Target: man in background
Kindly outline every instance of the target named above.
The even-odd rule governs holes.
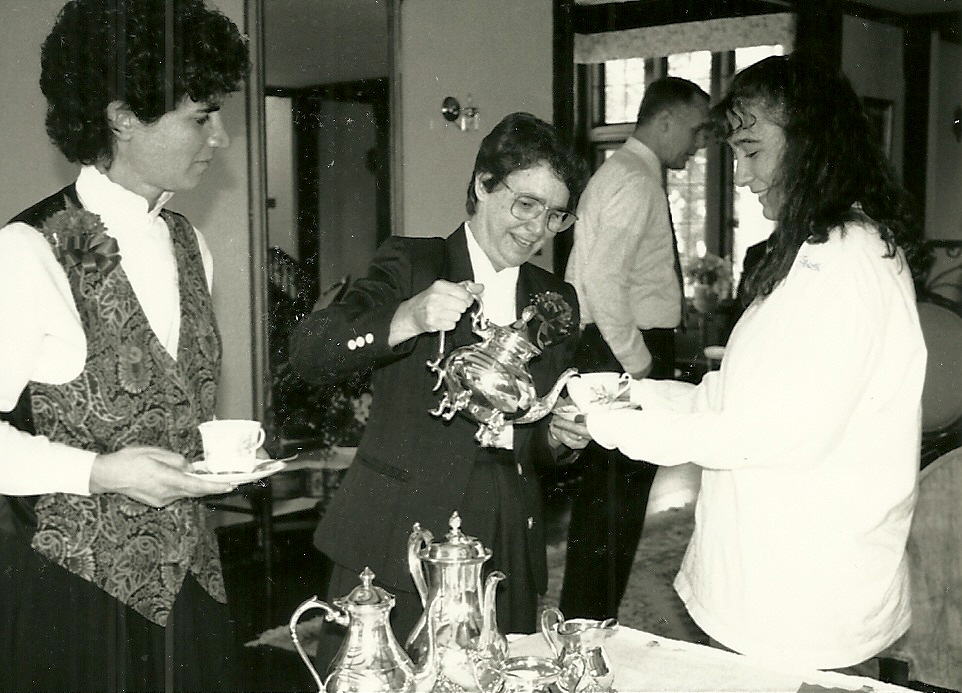
[[[684,169],[689,158],[705,145],[709,115],[709,97],[698,85],[678,77],[664,77],[649,84],[644,95],[633,134],[593,175],[581,199],[566,279],[575,286],[582,308],[582,335],[575,363],[582,372],[603,371],[627,372],[636,378],[672,379],[674,372],[674,330],[682,321],[684,299],[679,262],[665,187],[665,169]],[[642,531],[649,494],[657,466],[628,459],[616,450],[608,451],[593,443],[583,453],[584,477],[572,505],[564,580],[559,606],[566,617],[601,618],[616,617]]]

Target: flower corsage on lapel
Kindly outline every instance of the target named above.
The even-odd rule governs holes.
[[[570,333],[573,320],[573,313],[571,307],[558,292],[547,291],[535,295],[530,304],[523,310],[522,319],[528,326],[529,332],[534,334],[534,342],[538,348],[542,349],[563,339]]]
[[[88,272],[98,272],[106,276],[116,267],[121,258],[116,240],[107,234],[106,228],[98,215],[74,205],[68,200],[66,208],[48,217],[41,226],[41,232],[51,240],[55,255],[67,271],[75,269],[83,275]]]

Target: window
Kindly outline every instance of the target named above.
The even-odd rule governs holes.
[[[634,122],[641,102],[645,84],[645,60],[641,58],[609,61],[604,64],[604,108],[602,116],[604,124],[621,124]]]
[[[704,51],[681,53],[653,59],[633,58],[610,60],[587,72],[588,91],[595,94],[585,121],[592,124],[587,135],[593,159],[597,166],[631,135],[645,85],[664,74],[672,75],[691,80],[700,86],[716,100],[723,92],[728,75],[770,55],[781,55],[784,51],[781,45],[766,45],[715,53]],[[680,255],[702,254],[706,249],[732,258],[736,284],[741,273],[744,253],[749,246],[768,237],[774,225],[762,216],[760,203],[749,191],[736,188],[726,192],[716,188],[732,185],[732,175],[711,175],[710,170],[733,166],[732,159],[723,146],[710,145],[689,159],[686,170],[668,171],[666,184]]]
[[[732,223],[733,229],[731,246],[732,250],[733,272],[736,286],[743,272],[743,260],[747,248],[768,238],[774,227],[774,223],[768,220],[762,215],[761,206],[756,196],[745,188],[735,187],[733,197]],[[734,51],[736,72],[769,56],[784,54],[782,46],[771,45],[737,49]]]

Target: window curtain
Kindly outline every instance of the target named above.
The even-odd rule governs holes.
[[[574,35],[574,62],[583,64],[600,63],[610,60],[634,58],[654,58],[700,50],[715,52],[728,51],[747,46],[782,44],[787,54],[793,49],[795,18],[793,13],[776,13],[749,17],[723,18],[599,33]],[[596,4],[611,0],[578,0],[578,4]]]

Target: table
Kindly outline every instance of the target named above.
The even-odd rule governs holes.
[[[807,683],[806,690],[817,691],[817,687],[858,692],[866,687],[874,693],[911,693],[909,689],[873,679],[814,670],[779,670],[754,661],[741,655],[697,644],[664,638],[642,631],[620,626],[604,645],[614,672],[614,689],[619,693],[657,692],[714,693],[732,692],[745,693],[796,693]],[[509,652],[512,656],[521,655],[551,656],[550,650],[542,635],[510,636]]]
[[[273,596],[273,536],[278,522],[283,516],[318,507],[318,513],[310,519],[310,525],[316,526],[324,507],[336,489],[341,477],[353,460],[356,448],[336,447],[326,452],[307,451],[298,455],[297,459],[288,463],[284,470],[266,479],[239,487],[234,493],[208,501],[207,505],[217,511],[214,522],[216,528],[253,518],[258,538],[258,546],[263,554],[264,568],[265,601],[269,614]],[[298,480],[287,489],[286,480],[297,475],[302,475],[306,469],[311,475],[306,484]]]

